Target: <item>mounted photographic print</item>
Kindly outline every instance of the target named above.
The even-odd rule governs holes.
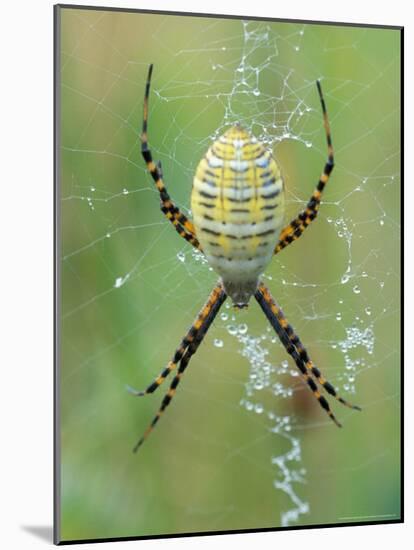
[[[242,17],[142,11],[64,5],[55,7],[55,167],[56,321],[55,372],[55,544],[396,522],[402,522],[401,218],[402,214],[402,28]]]

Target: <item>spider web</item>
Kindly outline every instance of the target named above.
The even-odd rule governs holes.
[[[186,18],[64,9],[62,21],[61,68],[62,112],[61,156],[62,268],[62,528],[69,538],[271,527],[398,518],[399,408],[399,40],[396,31],[253,21]],[[161,160],[170,195],[188,216],[192,173],[207,148],[229,125],[239,121],[274,151],[287,184],[287,222],[305,205],[316,183],[327,155],[315,80],[321,78],[331,123],[336,163],[318,219],[301,239],[276,256],[263,277],[316,364],[345,398],[362,406],[363,413],[351,412],[330,398],[331,406],[345,427],[338,431],[319,407],[253,299],[248,311],[236,311],[226,302],[181,383],[174,402],[138,455],[130,456],[130,449],[156,412],[166,383],[153,397],[135,401],[123,390],[126,383],[143,389],[164,367],[217,279],[203,256],[179,238],[158,210],[158,197],[138,150],[145,78],[149,62],[155,63],[151,96],[149,137],[154,157]]]

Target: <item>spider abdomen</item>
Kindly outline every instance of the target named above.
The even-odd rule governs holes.
[[[264,270],[271,258],[283,223],[284,211],[284,187],[279,168],[269,151],[244,129],[239,126],[234,126],[214,142],[198,165],[193,183],[191,205],[196,235],[211,266],[221,276],[227,292],[237,305],[245,305],[256,289],[258,277]]]

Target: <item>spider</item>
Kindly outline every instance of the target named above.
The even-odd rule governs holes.
[[[174,369],[178,369],[156,415],[134,448],[134,453],[139,449],[157,423],[174,396],[191,358],[196,352],[226,298],[230,297],[235,308],[247,308],[250,298],[254,296],[287,352],[293,359],[303,379],[328,415],[337,426],[342,427],[334,415],[326,398],[320,393],[317,383],[330,395],[349,408],[362,410],[341,397],[313,363],[306,349],[260,277],[273,256],[299,238],[317,216],[323,191],[334,167],[334,155],[328,117],[320,82],[316,81],[322,112],[327,143],[328,157],[317,185],[305,208],[283,229],[284,203],[284,186],[279,167],[266,147],[239,124],[234,125],[212,144],[196,168],[191,197],[192,222],[183,214],[170,198],[164,183],[161,162],[154,163],[148,141],[148,105],[153,67],[151,63],[148,71],[144,99],[141,153],[159,192],[161,210],[175,228],[179,235],[204,254],[209,263],[220,277],[208,299],[167,365],[149,386],[143,392],[127,387],[133,395],[142,396],[155,392]]]

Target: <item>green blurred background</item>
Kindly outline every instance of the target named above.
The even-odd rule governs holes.
[[[368,521],[397,520],[400,513],[400,257],[400,33],[392,30],[61,9],[60,64],[61,348],[60,360],[61,538],[66,540]],[[273,260],[266,273],[266,282],[322,372],[347,398],[363,407],[363,413],[351,411],[329,399],[344,428],[340,431],[329,420],[294,373],[294,365],[269,330],[265,318],[254,301],[246,312],[224,308],[186,373],[173,403],[137,456],[130,451],[159,407],[163,390],[139,400],[125,392],[125,384],[143,389],[164,367],[213,286],[216,276],[162,218],[158,197],[138,151],[145,77],[150,61],[155,64],[150,105],[150,141],[155,158],[161,160],[170,193],[187,214],[194,168],[213,139],[238,119],[273,149],[287,184],[287,220],[294,216],[310,195],[325,161],[326,149],[315,80],[322,77],[336,154],[336,166],[317,222],[299,240]]]

